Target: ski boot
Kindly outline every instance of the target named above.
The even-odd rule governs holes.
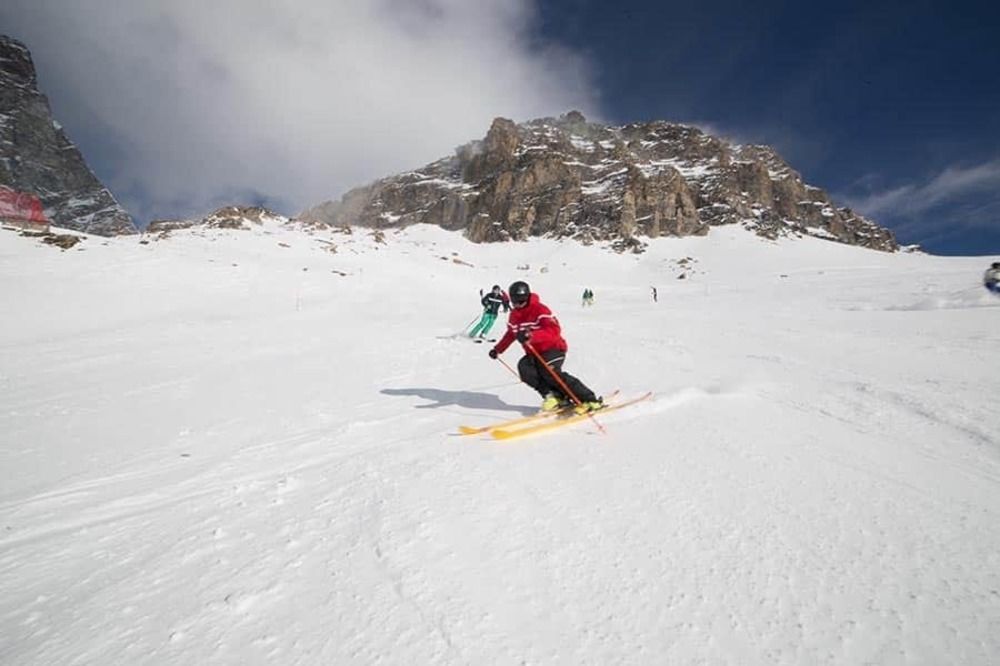
[[[541,412],[553,412],[558,411],[563,408],[564,402],[560,395],[553,393],[549,393],[545,397],[541,406]]]
[[[598,397],[592,401],[584,402],[574,407],[574,412],[581,415],[592,412],[598,411],[606,406],[602,398]]]

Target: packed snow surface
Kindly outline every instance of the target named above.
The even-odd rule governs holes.
[[[167,238],[90,238],[66,253],[0,230],[0,664],[991,664],[1000,653],[1000,303],[977,284],[989,259],[884,254],[809,238],[769,242],[734,227],[715,228],[707,238],[657,239],[638,257],[554,240],[478,246],[441,229],[417,227],[376,242],[367,232],[322,236],[269,223],[249,231],[180,231]],[[456,434],[459,424],[482,425],[532,412],[541,399],[460,332],[479,317],[479,289],[524,278],[560,318],[570,349],[565,368],[602,393],[656,393],[651,401],[599,418],[608,434],[587,423],[508,443]],[[594,307],[580,307],[587,286],[596,294]],[[502,358],[513,366],[521,354],[516,344]]]

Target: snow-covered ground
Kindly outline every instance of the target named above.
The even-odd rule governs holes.
[[[978,284],[989,259],[889,255],[812,239],[765,241],[736,228],[716,228],[707,238],[657,239],[641,257],[551,241],[477,246],[441,229],[415,228],[377,244],[365,232],[330,236],[338,252],[316,237],[270,224],[254,231],[184,231],[162,241],[90,238],[66,252],[0,231],[0,664],[991,664],[1000,656],[1000,309]],[[588,424],[506,443],[454,434],[459,424],[484,424],[530,412],[539,402],[479,345],[453,336],[478,316],[478,289],[526,279],[559,316],[571,349],[565,368],[601,392],[656,392],[651,402],[601,417],[607,436]],[[585,286],[597,294],[593,308],[580,307]]]

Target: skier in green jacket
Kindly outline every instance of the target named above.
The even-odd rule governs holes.
[[[494,285],[489,293],[488,293],[481,299],[481,303],[484,309],[481,319],[468,335],[472,338],[485,338],[495,323],[500,308],[503,307],[505,313],[510,311],[509,297],[503,292],[499,285]]]

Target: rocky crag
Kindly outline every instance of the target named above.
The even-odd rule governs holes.
[[[712,225],[740,224],[770,238],[792,234],[804,234],[885,251],[899,249],[892,232],[846,208],[837,208],[822,189],[808,185],[770,146],[735,145],[690,126],[657,122],[612,127],[586,121],[581,113],[571,112],[557,119],[547,118],[520,124],[501,118],[495,119],[485,138],[457,148],[455,154],[414,171],[383,179],[347,193],[338,201],[328,201],[300,214],[302,220],[337,225],[359,225],[378,229],[426,222],[462,232],[475,242],[518,240],[532,236],[571,237],[583,242],[610,241],[617,250],[642,251],[644,238],[706,234]]]
[[[145,234],[164,238],[169,236],[172,232],[189,229],[195,230],[222,229],[245,231],[270,224],[297,228],[309,233],[315,231],[330,232],[330,225],[297,219],[293,219],[259,206],[238,206],[234,205],[220,208],[201,218],[186,219],[152,220],[144,230]]]
[[[144,231],[148,234],[163,234],[178,230],[199,227],[222,229],[246,230],[270,220],[286,223],[289,219],[262,207],[250,206],[227,206],[218,209],[202,218],[192,219],[152,220]]]
[[[43,202],[46,215],[53,225],[92,234],[113,235],[137,233],[130,216],[89,169],[79,151],[52,116],[47,99],[38,89],[35,69],[28,48],[10,37],[0,35],[0,184],[17,191],[34,194]]]

